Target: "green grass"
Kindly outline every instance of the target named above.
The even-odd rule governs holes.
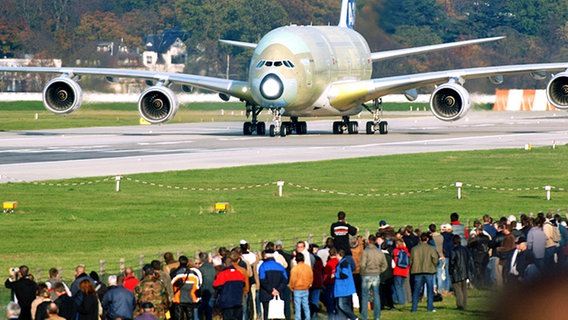
[[[52,129],[101,126],[114,126],[137,125],[140,119],[137,103],[84,103],[78,111],[68,115],[55,115],[45,109],[42,101],[20,101],[18,102],[0,102],[0,119],[2,119],[1,131],[18,130],[29,130]],[[182,104],[174,118],[168,123],[208,122],[229,121],[246,121],[244,104],[239,102],[197,102],[199,103]],[[384,103],[384,111],[405,111],[428,108],[427,103]],[[259,117],[261,121],[271,121],[272,117],[267,111],[263,111]],[[371,114],[364,110],[361,115],[364,119],[371,118]],[[417,113],[408,112],[405,116],[412,116]],[[394,116],[386,113],[384,118],[391,118]]]

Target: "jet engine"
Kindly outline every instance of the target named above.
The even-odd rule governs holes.
[[[68,77],[62,76],[51,80],[45,87],[43,91],[43,99],[46,109],[57,114],[69,114],[77,110],[81,106],[82,98],[82,90],[78,83]]]
[[[555,107],[559,109],[568,109],[568,72],[563,72],[555,76],[549,83],[546,90],[548,101]]]
[[[464,87],[458,84],[450,82],[437,87],[431,95],[430,105],[432,113],[439,119],[445,121],[451,121],[460,119],[468,112],[470,105],[469,93]]]
[[[140,115],[147,121],[153,124],[156,124],[166,122],[172,119],[175,115],[178,109],[178,102],[177,97],[171,89],[160,85],[151,87],[144,91],[141,95],[138,103]]]

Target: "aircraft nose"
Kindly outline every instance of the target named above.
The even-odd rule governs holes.
[[[282,96],[284,89],[283,83],[281,79],[276,75],[271,73],[271,74],[266,75],[263,79],[260,84],[260,92],[263,97],[268,100],[274,100],[278,99]]]

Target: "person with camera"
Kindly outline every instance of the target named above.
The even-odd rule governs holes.
[[[5,283],[5,287],[12,290],[13,297],[20,307],[21,311],[19,319],[24,320],[32,320],[31,309],[31,305],[36,296],[37,284],[29,273],[29,268],[23,264],[20,268],[10,268],[10,276]]]

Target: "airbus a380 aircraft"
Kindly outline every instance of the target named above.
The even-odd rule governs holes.
[[[290,133],[306,134],[307,130],[306,122],[298,121],[299,117],[324,116],[337,116],[343,119],[333,123],[333,133],[358,133],[358,123],[348,118],[366,109],[373,114],[374,120],[366,123],[366,133],[371,134],[377,131],[382,134],[388,133],[388,123],[382,120],[380,98],[385,95],[402,92],[411,100],[416,98],[416,88],[431,85],[437,85],[431,96],[430,105],[432,113],[440,120],[451,121],[459,119],[465,115],[470,106],[469,92],[462,86],[466,80],[487,77],[496,84],[502,82],[504,75],[528,73],[536,78],[545,79],[548,72],[556,73],[549,82],[546,90],[548,101],[558,109],[568,109],[568,63],[513,65],[451,70],[371,79],[372,63],[391,58],[496,40],[501,38],[491,38],[381,52],[371,53],[367,41],[354,30],[355,0],[343,0],[339,26],[288,26],[275,29],[264,36],[258,44],[221,40],[228,44],[254,49],[247,81],[230,80],[194,75],[118,69],[82,68],[0,67],[2,72],[52,73],[60,75],[47,83],[43,91],[44,107],[57,114],[68,114],[77,110],[82,103],[82,90],[78,83],[82,75],[95,75],[104,76],[110,81],[122,77],[143,79],[151,86],[140,95],[138,109],[143,118],[153,124],[163,123],[173,118],[178,108],[177,95],[169,88],[174,84],[181,85],[184,90],[194,87],[218,92],[221,99],[228,100],[232,95],[246,104],[247,115],[252,119],[244,123],[243,134],[266,135],[266,124],[257,120],[261,111],[265,109],[272,111],[274,118],[268,134],[284,136]],[[282,116],[289,116],[291,121],[282,122]]]

